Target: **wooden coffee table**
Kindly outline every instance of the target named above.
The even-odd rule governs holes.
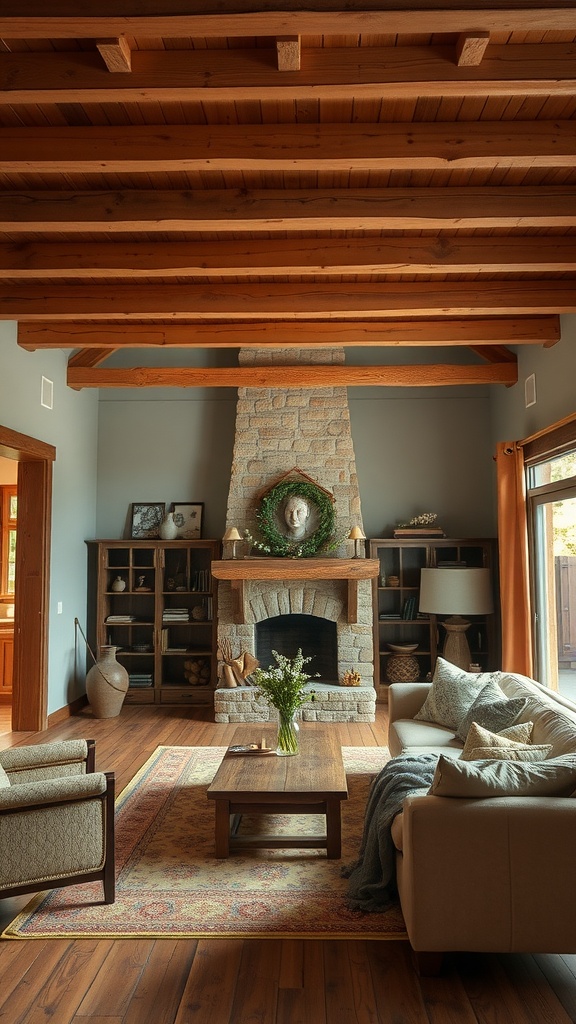
[[[237,755],[227,752],[207,792],[207,796],[215,801],[215,842],[217,858],[226,858],[232,851],[259,848],[326,848],[328,858],[339,858],[341,854],[341,802],[349,797],[337,730],[304,723],[300,727],[300,754],[292,756],[278,756],[274,754]],[[326,819],[326,835],[320,836],[238,835],[239,819],[244,814],[324,814]],[[231,738],[230,745],[259,743],[264,736],[267,745],[275,745],[276,726],[251,724],[238,727]]]

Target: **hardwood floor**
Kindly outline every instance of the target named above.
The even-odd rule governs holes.
[[[431,979],[416,976],[407,942],[304,940],[51,940],[5,941],[0,943],[0,1021],[22,1024],[51,1020],[58,1024],[273,1024],[568,1024],[576,1021],[576,956],[448,954],[442,975]],[[118,793],[158,745],[225,745],[234,726],[213,724],[210,713],[184,708],[152,708],[128,706],[117,719],[95,720],[88,709],[41,734],[4,733],[0,737],[2,747],[80,736],[93,737],[97,743],[97,768],[116,771]],[[386,741],[386,709],[380,707],[374,725],[336,724],[343,745],[383,745]],[[29,898],[0,901],[0,922],[3,927]]]

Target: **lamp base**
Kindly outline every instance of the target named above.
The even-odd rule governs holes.
[[[451,616],[442,623],[446,631],[446,635],[443,652],[443,658],[465,671],[468,671],[471,661],[471,654],[467,638],[465,634],[471,623],[460,616]]]

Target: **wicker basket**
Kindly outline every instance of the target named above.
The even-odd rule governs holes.
[[[394,653],[389,655],[386,666],[386,677],[389,682],[415,682],[419,680],[420,676],[420,666],[417,658],[411,654]]]

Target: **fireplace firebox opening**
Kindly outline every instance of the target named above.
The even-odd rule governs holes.
[[[255,624],[255,654],[262,668],[266,669],[276,664],[272,651],[276,651],[286,657],[294,658],[300,648],[305,657],[313,656],[303,669],[314,678],[310,681],[333,685],[338,682],[337,626],[335,622],[316,616],[304,614],[286,614],[267,618]]]

